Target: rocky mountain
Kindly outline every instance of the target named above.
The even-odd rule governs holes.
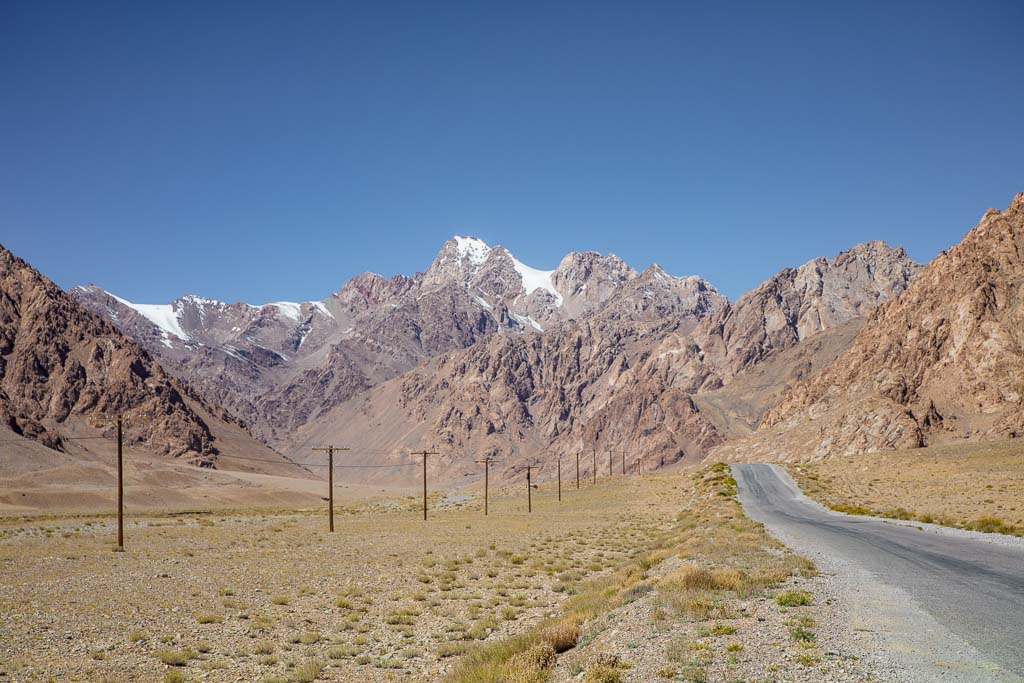
[[[878,308],[869,318],[849,349],[825,371],[796,385],[781,404],[768,411],[757,434],[731,450],[787,458],[861,453],[866,451],[918,446],[954,438],[1016,436],[1024,432],[1024,335],[1024,194],[1018,194],[1005,211],[989,210],[960,243],[936,257],[901,297]]]
[[[640,274],[615,256],[589,252],[568,254],[552,272],[528,267],[502,247],[491,247],[476,238],[454,237],[446,243],[426,271],[410,276],[385,277],[371,273],[357,275],[324,301],[299,303],[280,302],[257,306],[230,304],[190,295],[165,305],[134,304],[93,286],[75,287],[70,293],[91,310],[105,317],[149,350],[173,375],[186,380],[208,401],[223,406],[268,442],[281,447],[290,443],[295,429],[348,399],[443,352],[465,348],[499,331],[514,335],[538,333],[576,319],[592,316],[660,319],[668,315],[691,327],[699,318],[720,308],[727,302],[708,282],[696,277],[674,278],[655,265]]]
[[[726,385],[739,373],[823,331],[835,328],[867,314],[880,304],[901,294],[920,271],[920,266],[911,260],[902,248],[893,248],[881,242],[868,242],[853,247],[830,259],[817,258],[798,267],[784,269],[738,299],[705,318],[691,334],[667,337],[648,371],[668,384],[695,393],[715,390]]]
[[[223,453],[241,448],[285,462],[254,441],[226,414],[191,395],[187,387],[166,373],[150,355],[104,320],[82,307],[78,302],[22,260],[0,246],[0,427],[19,436],[57,450],[66,450],[71,442],[84,435],[110,431],[110,427],[92,428],[87,419],[95,416],[128,413],[147,416],[146,422],[129,424],[127,443],[151,454],[184,459],[196,464],[213,465]]]
[[[656,266],[620,281],[598,309],[536,335],[491,335],[465,349],[447,353],[338,406],[299,431],[299,442],[344,438],[355,446],[352,457],[378,458],[414,447],[428,446],[448,455],[447,477],[474,470],[469,463],[484,452],[498,455],[511,464],[527,458],[626,449],[631,460],[641,453],[664,462],[700,456],[723,441],[724,431],[699,409],[693,397],[719,389],[753,367],[828,330],[842,328],[878,304],[902,293],[919,269],[902,250],[868,242],[830,259],[817,259],[796,269],[785,269],[731,305],[713,295],[701,280],[669,277]],[[814,345],[801,361],[819,367],[814,353],[835,355],[834,344]],[[850,335],[832,338],[849,343]]]

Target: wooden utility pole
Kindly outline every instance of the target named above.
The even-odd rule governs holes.
[[[532,512],[532,471],[535,469],[539,470],[542,467],[535,461],[522,466],[523,467],[519,471],[525,470],[527,475],[526,479],[528,492],[528,512]]]
[[[557,460],[557,477],[558,487],[557,485],[558,493],[558,500],[560,503],[562,499],[561,490],[561,456],[559,456]]]
[[[489,482],[489,464],[495,460],[488,456],[482,460],[474,461],[485,466],[485,501],[484,512],[485,516],[488,515]]]
[[[428,452],[424,450],[420,452],[414,452],[409,455],[420,456],[423,458],[423,519],[427,520],[427,457],[431,455],[441,455],[437,452]]]
[[[613,460],[612,462],[613,455],[613,451],[608,451],[609,473],[609,477],[613,477]]]
[[[577,450],[576,457],[576,487],[578,491],[580,488],[580,454]]]
[[[122,551],[124,547],[124,526],[123,522],[124,500],[123,473],[123,423],[131,421],[144,421],[146,417],[133,417],[126,415],[118,416],[104,416],[91,418],[90,422],[96,425],[103,423],[115,423],[117,428],[117,548]]]
[[[319,447],[312,447],[313,451],[327,452],[329,461],[328,466],[328,482],[329,494],[328,498],[329,508],[329,532],[334,533],[334,485],[333,481],[334,461],[334,451],[350,451],[349,447],[338,447],[331,445]]]
[[[532,514],[532,493],[531,472],[534,466],[528,465],[526,467],[527,474],[528,496],[528,512]]]
[[[596,446],[593,449],[593,482],[596,486],[597,480],[597,457]]]

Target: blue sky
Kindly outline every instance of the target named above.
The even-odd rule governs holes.
[[[468,233],[507,247],[530,266],[550,268],[569,250],[613,251],[638,268],[656,260],[674,274],[700,273],[733,298],[778,270],[868,239],[885,239],[923,262],[958,240],[988,207],[1003,208],[1024,185],[1023,5],[1017,2],[837,3],[530,3],[7,2],[0,6],[0,241],[65,287],[90,281],[139,302],[164,302],[186,292],[251,302],[322,299],[357,272],[410,273],[424,269],[447,236]]]

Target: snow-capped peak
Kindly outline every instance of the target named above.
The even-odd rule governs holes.
[[[487,244],[478,238],[473,237],[453,236],[456,243],[456,249],[457,253],[460,258],[468,258],[473,265],[478,266],[482,264],[486,259],[491,250]]]

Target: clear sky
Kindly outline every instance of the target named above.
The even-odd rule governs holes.
[[[163,302],[185,293],[252,302],[321,299],[362,269],[389,274],[422,271],[448,236],[467,233],[506,247],[531,266],[551,269],[570,250],[614,251],[637,268],[657,260],[672,274],[701,274],[733,298],[779,269],[874,238],[901,245],[922,262],[957,241],[988,207],[1003,208],[1024,185],[1024,4],[1020,2],[504,2],[60,2],[0,2],[0,241],[65,287],[92,282],[138,302]]]

